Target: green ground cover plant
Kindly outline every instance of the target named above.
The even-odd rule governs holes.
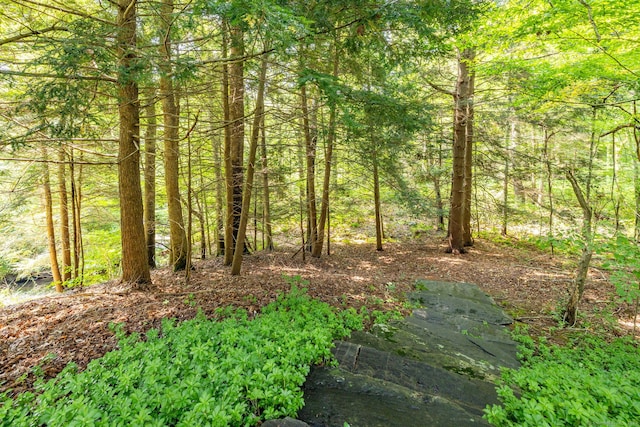
[[[489,406],[485,410],[485,417],[491,424],[499,426],[637,426],[640,419],[640,358],[637,344],[629,339],[617,339],[610,343],[596,336],[583,337],[566,346],[547,345],[544,340],[536,344],[532,337],[520,336],[520,354],[524,365],[518,370],[508,369],[503,372],[503,384],[498,387],[498,395],[502,404]]]
[[[143,338],[137,334],[126,335],[121,324],[113,327],[119,341],[119,349],[91,362],[85,371],[77,372],[76,365],[70,364],[53,380],[38,384],[36,393],[24,393],[14,398],[0,396],[0,426],[164,426],[253,426],[261,420],[294,415],[304,405],[301,387],[312,364],[330,362],[332,340],[348,335],[351,330],[362,328],[363,320],[354,310],[337,311],[327,304],[312,299],[294,284],[291,291],[264,308],[261,314],[251,321],[245,311],[231,308],[219,309],[216,319],[208,319],[202,314],[191,320],[178,324],[172,320],[164,320],[160,330],[152,329]]]

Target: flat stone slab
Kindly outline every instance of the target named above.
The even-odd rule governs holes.
[[[305,406],[297,417],[311,426],[343,426],[345,422],[354,427],[399,426],[468,426],[489,425],[482,418],[484,406],[497,402],[494,380],[499,376],[499,367],[517,368],[516,346],[504,327],[513,321],[494,302],[474,284],[420,281],[416,285],[417,290],[407,296],[418,306],[407,319],[386,325],[375,325],[369,333],[355,332],[349,340],[337,342],[333,352],[339,364],[336,368],[317,367],[312,370],[305,384]]]

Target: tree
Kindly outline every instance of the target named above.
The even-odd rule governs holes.
[[[240,226],[243,194],[243,182],[244,168],[243,164],[244,140],[244,92],[244,40],[244,32],[239,24],[232,24],[229,31],[230,47],[229,53],[232,61],[228,67],[229,83],[228,87],[229,111],[228,125],[229,129],[228,147],[225,147],[225,156],[227,203],[227,215],[225,239],[225,265],[231,265],[234,251],[229,249],[237,247],[238,231]],[[243,251],[247,250],[242,240]]]
[[[63,292],[62,279],[59,267],[57,256],[54,221],[53,219],[51,190],[49,165],[47,162],[48,158],[47,149],[43,146],[41,149],[44,161],[43,166],[43,187],[45,207],[45,212],[47,232],[48,249],[49,253],[52,276],[57,292]]]
[[[122,262],[122,280],[142,289],[151,283],[144,232],[142,195],[140,179],[139,101],[138,96],[138,86],[136,80],[136,18],[137,0],[117,0],[117,29],[116,42],[119,64],[119,73],[116,85],[118,97],[119,125],[119,143],[118,160]]]
[[[155,237],[156,231],[155,208],[156,192],[156,134],[157,130],[156,109],[156,101],[154,91],[150,91],[145,98],[146,131],[144,140],[145,144],[144,177],[145,188],[144,195],[144,225],[145,231],[148,261],[150,268],[156,268],[155,249],[156,241]]]
[[[179,113],[174,91],[173,76],[173,69],[171,63],[171,33],[174,20],[173,11],[174,7],[173,0],[163,0],[160,13],[160,32],[161,36],[160,51],[161,58],[159,83],[160,87],[159,95],[162,101],[164,140],[164,158],[165,180],[169,215],[170,237],[170,263],[175,271],[180,271],[185,269],[187,262],[187,238],[182,210],[179,182]]]
[[[261,126],[260,125],[264,118],[264,96],[267,66],[268,64],[266,55],[264,55],[262,61],[258,83],[256,105],[250,142],[247,170],[247,174],[242,193],[243,197],[241,211],[241,215],[235,247],[231,271],[231,275],[239,275],[241,268],[242,258],[245,251],[245,239],[251,201],[257,149]]]

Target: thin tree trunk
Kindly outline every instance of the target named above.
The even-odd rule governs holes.
[[[463,227],[463,236],[464,246],[473,246],[473,241],[471,229],[471,209],[473,178],[473,153],[474,131],[474,107],[475,73],[473,63],[475,59],[475,50],[468,48],[463,51],[463,59],[467,62],[468,74],[468,91],[466,99],[465,141],[465,156],[464,160],[465,164],[464,187],[464,203],[462,223]]]
[[[224,135],[222,143],[216,141],[217,137],[212,139],[212,145],[214,165],[215,189],[215,224],[216,230],[215,234],[216,246],[215,256],[220,256],[224,255],[225,229],[224,223],[225,193],[224,187],[225,181],[222,174],[223,164],[221,153],[221,149],[225,149],[222,147],[227,145],[225,141],[226,137]],[[225,127],[225,135],[227,134],[227,127]]]
[[[57,292],[63,292],[62,279],[58,263],[55,236],[55,230],[53,216],[52,201],[49,165],[47,162],[48,156],[46,148],[42,146],[41,151],[45,161],[43,164],[43,187],[45,202],[45,209],[47,229],[48,246],[50,262],[53,280]]]
[[[82,286],[83,280],[81,273],[82,234],[80,218],[81,210],[81,198],[82,164],[79,165],[79,175],[76,181],[75,158],[72,147],[69,155],[70,178],[71,196],[73,232],[73,264],[72,275],[73,279],[77,281],[76,285]],[[79,154],[82,156],[82,152]]]
[[[570,296],[566,306],[563,318],[566,324],[572,326],[576,324],[578,306],[583,294],[589,267],[593,252],[593,238],[592,221],[593,213],[588,199],[582,190],[571,172],[567,170],[566,177],[570,182],[575,195],[583,212],[583,222],[582,229],[583,247],[581,256],[573,283]]]
[[[163,0],[161,7],[161,22],[160,27],[163,39],[160,48],[161,59],[160,64],[160,96],[162,100],[164,131],[164,162],[170,236],[170,263],[174,271],[182,271],[186,268],[188,245],[183,216],[179,184],[179,114],[173,84],[171,58],[171,39],[170,35],[173,18],[173,0]]]
[[[566,324],[572,326],[576,324],[578,305],[582,297],[590,263],[593,252],[594,230],[592,226],[593,216],[593,210],[590,203],[593,167],[594,159],[596,155],[598,138],[596,136],[595,129],[597,117],[597,108],[593,105],[592,125],[589,152],[588,172],[586,182],[586,187],[584,192],[580,187],[575,177],[571,171],[567,170],[565,175],[571,184],[574,193],[578,201],[583,213],[583,222],[581,231],[583,243],[582,253],[575,276],[569,300],[567,304],[563,318]]]
[[[62,280],[66,282],[71,279],[71,272],[72,268],[71,253],[68,199],[68,195],[66,185],[66,155],[63,147],[60,147],[58,152],[59,156],[58,173],[59,206],[60,214],[60,234],[61,240],[62,262],[61,268]]]
[[[269,176],[267,152],[266,141],[266,131],[264,115],[263,114],[261,125],[261,141],[262,163],[263,196],[263,219],[265,226],[266,242],[265,249],[271,252],[274,248],[271,221],[270,194],[269,187]]]
[[[145,288],[151,281],[147,257],[143,219],[142,191],[140,181],[139,122],[139,110],[138,87],[135,79],[136,57],[136,0],[118,0],[117,33],[116,41],[118,48],[118,53],[120,74],[117,81],[119,118],[120,122],[118,163],[122,257],[122,281],[131,283],[138,288]]]
[[[509,184],[510,172],[511,154],[510,156],[511,143],[515,126],[515,122],[511,121],[508,134],[505,138],[504,166],[503,175],[503,188],[502,219],[501,236],[507,236],[508,232],[508,221],[509,199]]]
[[[636,242],[640,242],[640,160],[634,158],[634,182],[635,204],[635,221],[634,234]]]
[[[229,77],[229,66],[226,61],[222,66],[222,76],[221,85],[224,123],[224,146],[223,155],[225,175],[225,215],[223,240],[219,242],[219,249],[224,257],[223,265],[231,265],[233,257],[233,180],[231,157],[231,133],[230,110]],[[222,58],[228,58],[228,33],[229,29],[227,24],[223,22],[222,41]]]
[[[267,65],[267,55],[263,56],[258,85],[255,113],[250,144],[247,171],[247,175],[243,191],[243,196],[240,221],[234,254],[231,270],[231,275],[236,275],[240,274],[244,250],[244,243],[250,208],[251,208],[251,198],[257,149],[260,131],[260,124],[263,120],[264,108],[264,96]]]
[[[634,126],[633,131],[633,135],[636,147],[636,157],[634,163],[634,172],[635,182],[634,186],[635,200],[635,237],[636,241],[640,243],[640,133],[637,126]],[[633,107],[634,117],[637,117],[637,106],[636,101],[633,101]]]
[[[185,280],[186,284],[189,284],[191,278],[192,262],[192,243],[193,235],[192,231],[193,225],[193,209],[192,166],[192,149],[191,138],[188,134],[187,139],[187,212],[188,212],[186,237],[187,237],[186,261],[185,266]],[[189,116],[189,112],[187,108],[187,118]],[[187,101],[187,106],[188,108],[188,99]]]
[[[155,93],[152,89],[146,98],[145,111],[146,116],[145,151],[144,174],[144,223],[148,262],[150,268],[156,268],[155,249],[156,240],[155,238],[156,224],[155,220],[156,178],[156,140],[157,130],[156,107]]]
[[[315,179],[315,169],[316,149],[317,137],[316,133],[312,128],[308,107],[308,99],[305,85],[301,86],[301,101],[303,122],[303,126],[306,154],[306,180],[308,231],[307,244],[311,249],[317,240],[318,231],[317,228],[317,211],[316,202]]]
[[[328,130],[326,145],[322,194],[320,218],[317,225],[318,229],[316,239],[313,245],[312,252],[312,257],[320,257],[321,255],[324,241],[325,225],[327,223],[329,206],[330,188],[330,180],[332,165],[333,151],[336,135],[336,107],[335,102],[331,102],[330,107]],[[333,63],[333,77],[337,80],[339,69],[339,50],[336,43],[335,53]]]
[[[547,192],[549,208],[548,227],[548,237],[551,243],[550,245],[551,249],[551,254],[554,255],[554,246],[553,242],[554,228],[554,210],[553,187],[552,188],[553,180],[552,171],[549,153],[549,142],[551,138],[555,133],[549,133],[545,127],[544,132],[544,138],[543,157],[546,168],[547,188]]]
[[[375,222],[376,226],[376,251],[383,251],[382,241],[383,237],[383,228],[381,212],[380,192],[379,183],[378,161],[377,154],[377,150],[375,147],[372,153],[374,197]]]
[[[438,172],[434,174],[434,183],[435,197],[436,207],[438,212],[437,219],[437,226],[438,230],[445,230],[444,221],[444,205],[442,196],[441,185],[441,179],[440,170],[442,170],[443,157],[442,156],[442,141],[440,141],[438,148],[438,158],[437,162],[438,168]]]

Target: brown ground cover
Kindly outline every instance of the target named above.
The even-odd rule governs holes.
[[[377,252],[372,244],[332,245],[332,254],[318,259],[307,257],[304,262],[299,252],[294,258],[295,249],[256,253],[245,257],[241,276],[232,276],[219,258],[197,261],[187,284],[183,273],[177,274],[163,268],[153,273],[154,288],[147,292],[131,292],[124,285],[112,282],[0,309],[0,391],[11,389],[11,394],[30,389],[34,381],[33,368],[39,365],[47,378],[54,376],[71,360],[81,367],[116,347],[116,339],[108,326],[110,322],[124,322],[127,332],[140,332],[159,326],[162,318],[173,317],[181,320],[192,318],[200,308],[210,316],[217,307],[232,305],[246,308],[251,313],[257,313],[262,306],[274,300],[278,294],[288,290],[293,277],[298,276],[307,281],[310,295],[336,306],[366,306],[370,309],[404,309],[403,294],[412,290],[416,279],[424,279],[475,283],[492,297],[520,322],[528,324],[534,334],[543,334],[560,341],[568,331],[558,328],[557,314],[572,282],[573,268],[571,261],[533,250],[512,247],[481,240],[465,255],[445,254],[445,243],[440,236],[429,236],[409,242],[385,244],[385,251]],[[606,323],[601,313],[611,302],[613,288],[603,273],[592,268],[581,307],[583,317],[579,328],[597,328],[604,325],[612,333],[619,334],[625,331]],[[617,317],[629,316],[629,312],[618,308]]]

